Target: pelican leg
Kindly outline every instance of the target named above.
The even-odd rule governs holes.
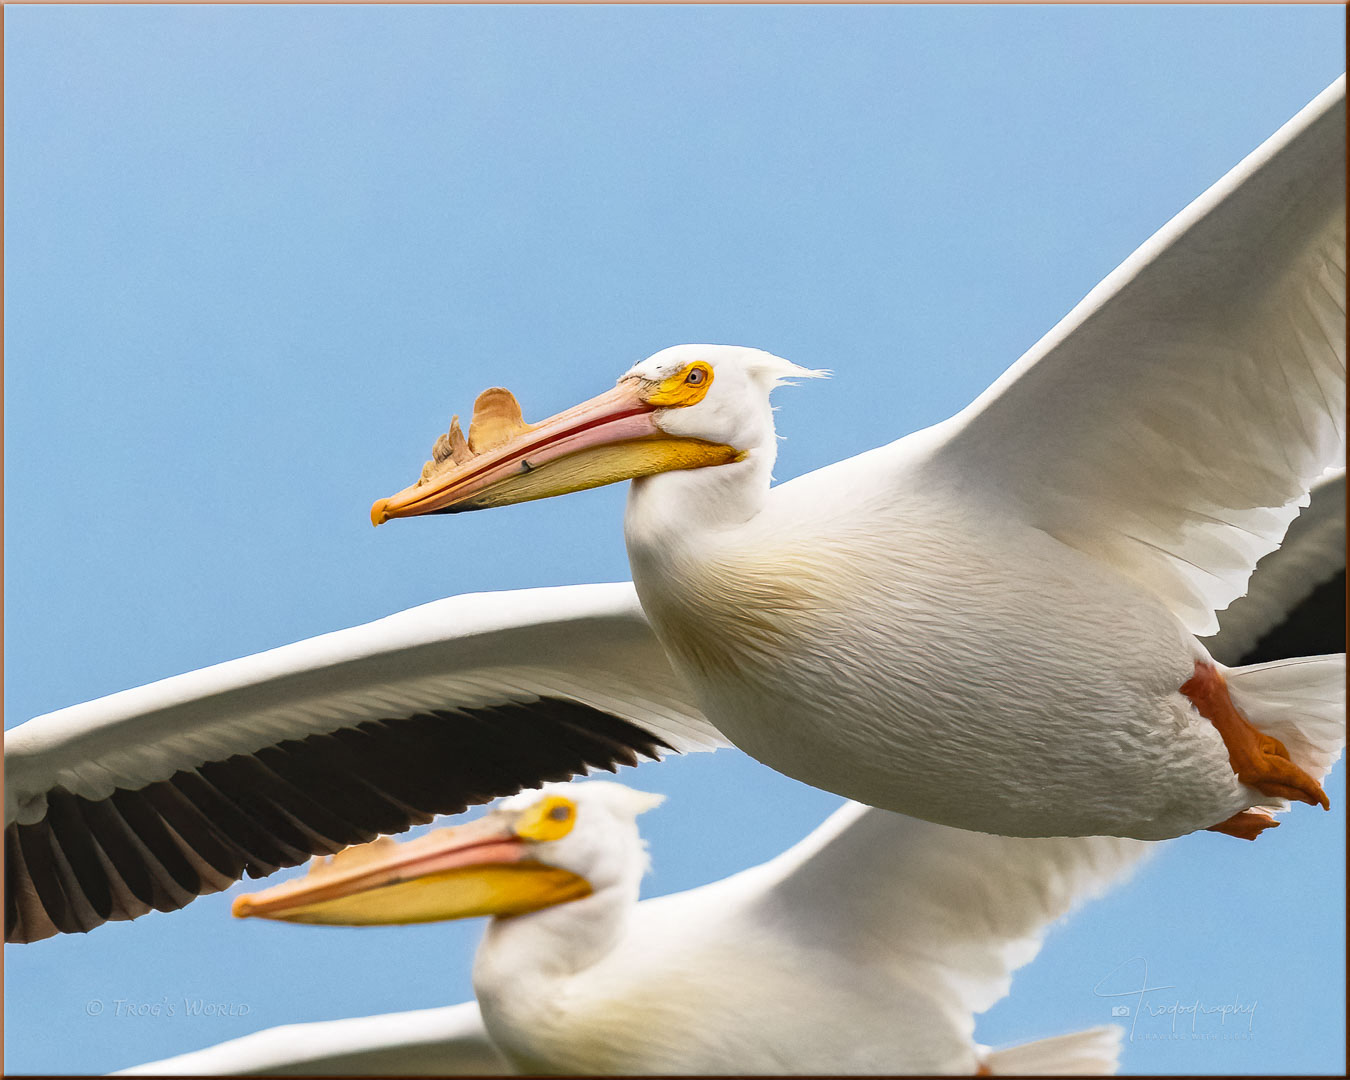
[[[1235,706],[1228,691],[1226,681],[1213,664],[1195,661],[1195,675],[1180,687],[1180,692],[1191,700],[1201,715],[1213,723],[1226,745],[1232,767],[1241,782],[1267,795],[1329,808],[1329,801],[1320,784],[1290,760],[1287,749],[1279,740],[1254,728]]]
[[[1269,814],[1259,810],[1244,810],[1217,824],[1209,827],[1205,831],[1212,831],[1246,840],[1255,840],[1260,833],[1268,828],[1277,827],[1280,823]]]

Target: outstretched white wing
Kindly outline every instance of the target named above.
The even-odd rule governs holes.
[[[973,1030],[973,1014],[986,1010],[1008,993],[1012,972],[1035,957],[1048,926],[1084,901],[1100,895],[1120,880],[1155,846],[1151,843],[1112,837],[1028,839],[969,832],[850,802],[804,840],[756,871],[765,877],[750,915],[785,925],[804,943],[889,969],[897,980],[923,985],[965,1032]]]
[[[476,1001],[453,1006],[368,1017],[289,1025],[272,1028],[200,1050],[121,1071],[113,1075],[324,1075],[508,1075],[514,1072],[487,1036]]]
[[[201,894],[223,890],[246,873],[257,876],[532,785],[674,752],[726,745],[701,714],[649,628],[631,583],[464,595],[428,604],[381,620],[157,682],[36,718],[6,733],[6,941],[29,941],[182,906]]]
[[[973,1042],[974,1016],[1007,994],[1013,971],[1033,959],[1051,923],[1121,879],[1155,845],[1121,838],[1009,838],[955,829],[849,802],[804,840],[767,863],[692,891],[641,902],[630,932],[636,960],[606,1006],[649,1018],[646,1037],[667,1048],[665,1063],[689,1052],[677,1026],[653,1021],[680,1002],[678,1016],[696,1015],[700,1047],[734,1045],[756,1071],[919,1072],[974,1072],[978,1059]]]
[[[1276,547],[1310,487],[1328,466],[1345,462],[1345,78],[1341,78],[1137,250],[966,410],[908,445],[929,450],[930,483],[950,484],[1108,562],[1159,595],[1194,634],[1212,634],[1218,629],[1214,614],[1242,594],[1256,561]]]

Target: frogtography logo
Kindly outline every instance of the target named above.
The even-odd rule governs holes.
[[[1131,1042],[1138,1040],[1173,1041],[1234,1040],[1252,1038],[1257,1000],[1245,1001],[1238,995],[1217,1004],[1210,1004],[1199,997],[1191,998],[1188,993],[1166,994],[1181,989],[1175,984],[1150,984],[1148,961],[1142,957],[1134,957],[1119,964],[1092,989],[1095,996],[1111,999],[1133,999],[1131,1003],[1111,1004],[1110,1013],[1113,1018],[1132,1017],[1128,1037]]]

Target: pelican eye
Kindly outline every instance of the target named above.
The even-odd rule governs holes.
[[[551,795],[528,807],[521,814],[514,827],[515,834],[523,839],[539,842],[558,840],[567,835],[575,825],[576,807],[572,800],[563,796]]]
[[[684,407],[699,403],[708,391],[713,380],[713,371],[707,363],[697,360],[684,369],[665,378],[646,396],[647,404],[658,407]]]

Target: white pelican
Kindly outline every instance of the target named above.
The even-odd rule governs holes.
[[[957,830],[854,804],[843,806],[807,838],[765,864],[693,890],[636,902],[647,859],[635,818],[662,799],[610,782],[551,785],[512,797],[477,820],[401,843],[385,839],[316,863],[308,875],[235,901],[235,914],[313,923],[376,925],[493,915],[474,962],[475,1003],[381,1017],[280,1027],[128,1071],[149,1074],[496,1072],[596,1074],[777,1073],[1114,1074],[1121,1029],[1100,1027],[991,1052],[973,1041],[974,1017],[1008,994],[1012,971],[1034,958],[1049,923],[1117,880],[1150,849],[1147,843],[1113,838],[1015,839]]]
[[[568,877],[527,871],[513,880],[470,862],[452,869],[444,861],[473,857],[462,841],[486,839],[482,825],[461,826],[411,843],[351,849],[308,876],[236,902],[236,913],[314,922],[391,923],[411,916],[462,917],[490,905],[519,907],[522,889],[562,904],[492,928],[482,944],[477,972],[485,1016],[477,1002],[379,1016],[286,1025],[127,1071],[142,1074],[503,1073],[515,1067],[548,1071],[685,1071],[697,1068],[703,1048],[714,1045],[719,1071],[841,1071],[850,1063],[833,1042],[838,1012],[851,1010],[845,1030],[865,1033],[844,1050],[876,1055],[853,1065],[893,1071],[969,1071],[972,1052],[990,1072],[1113,1071],[1117,1049],[1111,1028],[1056,1037],[990,1054],[972,1042],[972,1016],[1007,992],[1009,971],[1032,958],[1050,919],[1126,874],[1150,848],[1144,843],[1106,838],[1019,840],[954,830],[854,804],[841,809],[811,836],[763,866],[700,888],[628,907],[635,899],[645,855],[631,820],[659,799],[595,780],[515,797],[504,805],[510,813],[537,806],[521,833],[538,830],[559,794],[577,806],[566,845],[546,840],[493,851],[495,859],[532,850],[532,859],[581,876],[594,893],[601,877],[622,879],[620,903],[567,902]],[[1282,644],[1321,653],[1344,648],[1345,474],[1341,472],[1321,481],[1280,548],[1260,562],[1248,597],[1223,614],[1223,631],[1206,643],[1212,654],[1244,663],[1259,649],[1283,659]],[[575,1015],[619,991],[650,1009],[641,1026],[652,1042],[621,1032],[612,1057],[597,1061],[592,1027]],[[622,925],[622,938],[592,963],[560,969],[554,958],[608,921]],[[953,989],[936,1012],[940,1041],[914,1037],[912,998],[939,985]],[[376,884],[418,851],[422,866],[409,886]],[[915,955],[915,946],[942,939],[958,926],[967,936],[963,947]],[[340,883],[342,898],[302,910],[314,886]],[[753,1040],[762,1027],[738,1020],[783,1008],[767,1022],[773,1044]],[[866,1016],[888,1001],[894,1012],[874,1031]],[[737,1001],[723,1001],[726,968],[735,968]],[[541,993],[568,1009],[565,1016],[537,1007]],[[672,980],[665,967],[676,962],[699,977]],[[633,1017],[626,1006],[600,1020],[615,1026]],[[490,956],[504,939],[512,969]],[[542,1034],[551,1046],[510,1052]],[[735,1036],[719,1044],[720,1025],[737,1023]],[[857,965],[842,976],[836,964],[841,954]],[[560,987],[598,985],[600,997]],[[410,912],[408,894],[429,906]],[[651,986],[680,990],[657,995],[651,1003]],[[675,1043],[678,1057],[658,1060]]]
[[[419,484],[373,508],[377,518],[495,505],[635,477],[626,527],[636,584],[457,597],[372,623],[51,713],[7,733],[6,939],[30,940],[185,904],[196,895],[528,785],[648,755],[734,743],[781,771],[832,791],[943,823],[1009,834],[1113,834],[1158,839],[1208,827],[1253,837],[1287,798],[1325,802],[1319,783],[1344,743],[1343,655],[1225,671],[1194,637],[1215,630],[1214,613],[1240,594],[1257,559],[1275,548],[1312,482],[1344,452],[1344,83],[1343,77],[1133,254],[969,408],[945,423],[775,488],[768,487],[774,448],[769,389],[803,370],[757,350],[683,346],[642,361],[607,394],[539,425],[524,425],[507,394],[488,394],[466,440],[451,430]]]

